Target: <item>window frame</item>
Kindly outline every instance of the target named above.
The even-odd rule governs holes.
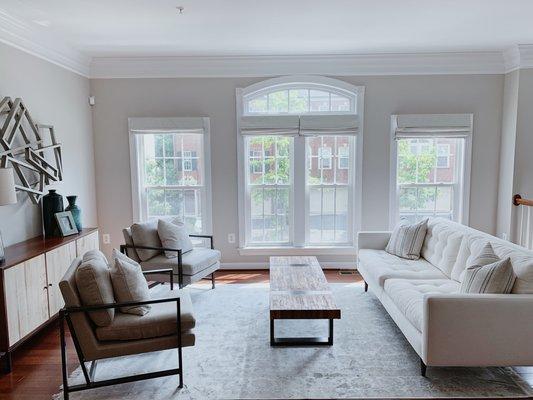
[[[460,154],[456,152],[456,162],[461,161],[462,171],[456,171],[456,174],[460,175],[461,184],[455,183],[454,185],[444,184],[441,186],[454,186],[454,190],[459,187],[461,193],[452,199],[454,206],[458,211],[458,215],[455,221],[468,226],[469,218],[470,194],[472,151],[472,140],[473,130],[471,122],[469,132],[463,136],[464,142]],[[399,115],[391,115],[391,121],[390,138],[391,142],[390,149],[390,172],[389,195],[389,229],[393,229],[399,220],[399,208],[398,199],[400,186],[397,182],[397,173],[398,141],[395,134],[396,130],[396,119]],[[436,138],[451,137],[445,134],[440,135],[436,133],[430,136]],[[469,116],[472,120],[472,114],[462,114],[462,116]],[[435,118],[441,115],[434,114]],[[428,184],[432,187],[436,184]],[[434,115],[428,115],[430,118]]]
[[[362,217],[361,209],[362,199],[362,179],[364,108],[364,86],[355,86],[340,80],[318,76],[284,76],[263,81],[244,88],[236,88],[237,132],[238,195],[239,219],[239,254],[244,255],[266,255],[345,254],[356,255],[355,233],[360,230]],[[305,246],[306,219],[304,207],[294,207],[306,200],[307,192],[305,181],[307,162],[305,145],[296,141],[305,141],[305,137],[301,136],[294,137],[294,151],[292,159],[293,171],[292,199],[291,208],[293,209],[291,229],[294,240],[292,245],[276,246],[265,245],[259,246],[253,246],[247,243],[248,215],[245,211],[246,201],[246,183],[245,179],[247,174],[245,155],[245,146],[240,124],[242,116],[251,115],[261,116],[266,114],[247,114],[245,110],[245,100],[261,93],[282,89],[305,88],[340,92],[344,96],[351,95],[350,112],[310,112],[299,115],[331,115],[358,114],[359,126],[358,132],[354,139],[353,168],[351,202],[352,217],[350,222],[351,238],[349,245],[335,245]],[[299,209],[300,216],[295,216],[294,208]],[[278,115],[288,115],[288,113],[281,113]],[[295,168],[297,164],[304,167]]]
[[[137,125],[143,126],[143,130],[149,131],[153,131],[153,134],[164,133],[169,133],[168,126],[176,126],[187,125],[193,119],[202,121],[203,128],[203,133],[194,133],[203,136],[203,154],[204,184],[200,186],[202,193],[203,200],[201,205],[202,211],[202,234],[212,234],[212,200],[211,167],[210,122],[209,117],[189,118],[174,117],[164,118],[128,118],[128,126],[130,154],[130,165],[132,196],[132,200],[133,222],[142,222],[146,220],[146,199],[142,189],[143,185],[142,181],[144,173],[141,168],[143,167],[144,153],[142,134],[133,134]],[[183,134],[191,133],[192,129],[183,128],[176,128],[174,133]],[[180,186],[174,185],[176,189],[182,188],[185,190],[193,187],[188,185]],[[199,160],[200,156],[193,157],[191,153],[191,164],[194,159]],[[182,153],[182,168],[184,168],[184,163],[185,159]],[[195,210],[198,204],[195,200]],[[195,199],[197,195],[195,191]]]

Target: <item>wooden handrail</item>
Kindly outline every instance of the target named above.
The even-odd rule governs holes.
[[[516,206],[521,205],[528,206],[532,206],[533,208],[533,200],[529,199],[524,199],[518,194],[517,194],[513,196],[513,204]]]

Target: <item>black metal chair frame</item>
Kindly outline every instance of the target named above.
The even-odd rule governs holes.
[[[184,287],[183,282],[183,276],[192,276],[183,273],[183,268],[182,259],[183,253],[181,249],[177,249],[161,247],[143,246],[123,244],[120,247],[120,252],[127,255],[127,249],[155,250],[163,252],[166,251],[170,251],[177,252],[178,264],[178,283],[180,289]],[[210,240],[210,248],[214,250],[214,244],[213,235],[208,235],[190,234],[189,237],[198,238],[204,238]],[[207,277],[201,279],[210,279],[212,289],[216,288],[215,287],[215,273],[213,272]],[[147,272],[153,272],[157,270],[151,270]],[[173,279],[172,275],[170,279]]]
[[[171,298],[156,299],[144,301],[134,302],[111,303],[99,305],[74,307],[65,307],[61,309],[59,313],[60,319],[60,335],[62,370],[64,399],[69,400],[69,393],[120,384],[150,379],[174,375],[179,375],[179,388],[183,387],[182,339],[181,322],[181,305],[179,296]],[[98,381],[94,380],[95,373],[98,360],[93,360],[88,371],[85,363],[86,361],[84,356],[75,330],[71,318],[71,314],[82,312],[87,312],[108,309],[153,304],[166,303],[168,302],[176,302],[177,334],[178,368],[140,374]],[[75,348],[86,383],[69,386],[68,381],[66,344],[64,322],[66,321],[71,334]],[[172,269],[161,269],[163,270],[143,271],[145,275],[153,273],[169,273],[171,277],[171,290],[173,290]]]

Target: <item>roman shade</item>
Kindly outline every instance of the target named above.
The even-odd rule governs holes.
[[[295,115],[284,115],[280,116],[242,116],[240,123],[241,135],[252,135],[256,136],[265,135],[271,135],[294,136],[298,135],[299,131],[299,117]]]
[[[473,114],[405,114],[403,115],[393,115],[392,120],[393,130],[395,139],[410,138],[426,138],[434,136],[456,138],[467,137],[472,134],[472,128]]]
[[[205,117],[172,117],[168,118],[129,118],[129,128],[131,133],[136,135],[149,134],[172,134],[176,133],[183,134],[205,134],[208,130],[209,122],[209,118]]]
[[[262,135],[307,136],[330,135],[355,135],[358,131],[359,123],[357,115],[307,115],[299,116],[295,115],[243,116],[241,119],[240,129],[242,135],[251,135],[258,136]]]
[[[350,114],[351,115],[305,115],[300,117],[300,135],[305,136],[334,135],[353,135],[357,134],[359,126],[358,116]]]

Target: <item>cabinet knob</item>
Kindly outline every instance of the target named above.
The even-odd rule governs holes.
[[[51,283],[47,285],[50,287],[53,285]]]

